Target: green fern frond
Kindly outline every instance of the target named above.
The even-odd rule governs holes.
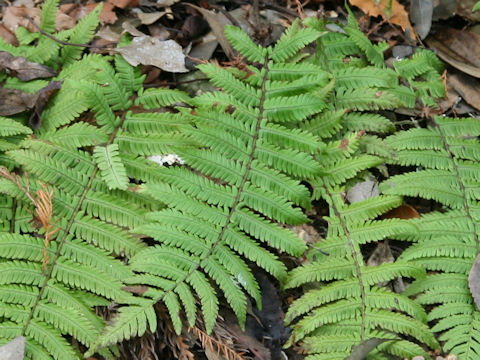
[[[300,321],[293,325],[292,341],[305,340],[305,347],[314,360],[318,355],[321,359],[329,353],[350,353],[354,346],[376,335],[378,329],[406,336],[413,336],[421,342],[433,348],[437,346],[435,339],[425,324],[426,314],[422,307],[403,295],[393,293],[385,288],[380,288],[376,285],[400,277],[423,278],[425,273],[421,266],[410,264],[406,262],[386,263],[376,266],[367,266],[364,261],[360,245],[372,241],[408,234],[415,231],[404,221],[398,221],[398,229],[388,232],[396,227],[387,220],[370,222],[366,220],[398,204],[400,198],[391,198],[385,197],[373,198],[348,206],[343,204],[338,193],[325,186],[324,196],[330,204],[331,214],[329,218],[330,225],[326,239],[315,245],[323,251],[312,250],[310,255],[316,261],[293,270],[284,286],[294,287],[313,282],[320,282],[320,288],[308,291],[293,303],[286,316],[287,325],[300,316]],[[317,334],[324,326],[335,327],[337,336],[342,336],[344,340],[338,343],[329,342],[329,337],[325,336],[328,346],[312,346],[314,341],[322,342],[324,337]],[[350,330],[343,329],[343,323],[350,321],[356,326]],[[349,208],[366,210],[353,217]],[[407,356],[415,356],[410,351]],[[394,308],[398,312],[389,312]],[[382,350],[388,352],[389,347]]]
[[[473,145],[468,137],[480,135],[480,125],[477,119],[456,119],[437,117],[432,122],[433,126],[426,129],[412,129],[386,140],[396,148],[399,157],[393,161],[400,164],[419,166],[421,170],[392,177],[380,186],[383,192],[433,199],[446,207],[445,213],[432,213],[411,221],[420,229],[409,237],[417,242],[401,254],[404,260],[424,265],[430,272],[426,278],[416,280],[407,290],[407,295],[416,295],[417,303],[434,305],[429,314],[429,321],[436,321],[431,330],[441,334],[438,339],[443,342],[444,350],[456,354],[462,359],[473,359],[478,357],[479,340],[478,335],[478,309],[475,305],[468,289],[468,275],[480,245],[476,211],[478,199],[474,189],[478,187],[479,179],[478,174],[480,169]],[[410,190],[404,185],[410,181]]]
[[[141,193],[164,202],[168,208],[148,214],[149,221],[135,230],[151,237],[161,244],[138,253],[131,260],[131,266],[137,275],[129,281],[133,284],[146,284],[149,289],[143,296],[163,303],[167,308],[177,331],[181,331],[180,311],[183,307],[190,324],[195,322],[197,310],[192,298],[198,295],[207,331],[211,331],[218,315],[217,288],[221,291],[243,326],[246,318],[247,295],[252,296],[260,307],[261,298],[258,285],[245,261],[251,261],[281,279],[285,274],[285,267],[268,248],[298,255],[302,254],[306,245],[290,231],[280,226],[276,222],[298,224],[306,221],[306,216],[293,204],[309,205],[309,192],[298,180],[311,178],[320,168],[312,156],[319,147],[317,137],[303,130],[290,130],[290,124],[296,124],[326,108],[320,95],[325,82],[304,87],[311,75],[308,67],[291,68],[295,75],[292,81],[279,77],[279,70],[270,75],[269,68],[288,68],[283,62],[319,36],[318,32],[307,29],[300,29],[297,23],[272,50],[237,42],[245,36],[232,28],[227,29],[239,51],[247,51],[246,57],[262,63],[261,78],[251,79],[239,70],[232,73],[211,64],[200,67],[222,91],[201,95],[192,100],[182,93],[162,89],[144,91],[135,102],[149,108],[163,104],[194,104],[193,108],[177,108],[181,118],[190,120],[195,127],[181,126],[181,133],[190,144],[201,144],[197,147],[179,147],[175,151],[193,171],[177,166],[155,168],[154,180],[141,187]],[[141,316],[137,311],[129,324],[123,312],[107,331],[100,344],[107,344],[145,331],[134,326]],[[134,124],[134,116],[128,115],[126,124],[130,133],[152,129],[149,119],[166,119],[165,125],[178,123],[179,114],[153,114],[139,117],[140,123]],[[120,150],[125,146],[126,133],[118,133],[117,138]],[[288,91],[279,93],[280,85],[272,82],[282,82]]]
[[[84,95],[70,82],[66,81],[57,95],[49,104],[42,113],[42,129],[49,130],[53,130],[59,127],[70,123],[88,108],[88,101]]]
[[[118,148],[118,144],[111,144],[105,147],[101,146],[96,146],[93,153],[93,157],[95,160],[99,169],[103,180],[109,189],[117,189],[126,190],[129,181],[127,177],[125,168],[119,156]]]
[[[43,113],[42,125],[35,137],[23,139],[32,130],[12,120],[2,121],[2,140],[16,138],[13,149],[4,157],[29,176],[18,177],[15,184],[3,179],[0,186],[1,191],[9,196],[1,196],[1,211],[8,220],[1,223],[2,267],[0,271],[0,283],[19,292],[21,286],[23,297],[1,296],[0,307],[8,308],[11,315],[2,317],[0,339],[3,343],[17,335],[27,336],[26,355],[32,359],[45,353],[48,359],[76,359],[81,357],[80,348],[68,341],[73,338],[85,348],[95,347],[96,340],[104,329],[106,323],[92,311],[94,306],[107,306],[113,301],[119,304],[140,304],[140,300],[121,289],[132,276],[131,269],[115,257],[132,257],[146,247],[138,238],[132,235],[133,227],[144,224],[146,211],[161,208],[160,202],[145,195],[113,188],[126,188],[133,181],[141,181],[135,174],[127,173],[127,167],[120,166],[125,158],[137,158],[140,154],[133,149],[118,146],[116,136],[130,132],[139,137],[149,131],[155,136],[186,125],[185,121],[159,127],[122,128],[124,121],[115,116],[114,109],[124,109],[129,106],[125,79],[134,77],[130,90],[137,89],[143,78],[138,72],[128,70],[126,64],[121,64],[124,80],[114,72],[108,60],[98,56],[87,56],[77,63],[67,67],[60,73],[59,78],[69,77]],[[33,194],[40,189],[39,182],[49,184],[53,191],[53,222],[58,230],[48,244],[44,245],[44,231],[32,226],[34,207],[19,185]],[[79,119],[80,114],[89,110],[96,113],[96,118],[88,123]],[[107,359],[114,359],[113,350],[105,347],[98,352]],[[151,167],[144,169],[142,176],[155,177],[155,169]],[[20,300],[29,298],[35,301],[27,300],[20,304]],[[9,325],[11,321],[17,324],[15,328]]]
[[[139,90],[143,88],[143,82],[146,76],[141,74],[140,68],[130,66],[123,57],[117,54],[114,59],[115,63],[116,76],[122,85],[122,86],[125,91],[125,95],[127,99],[135,92],[141,91]]]
[[[88,43],[92,38],[99,23],[99,17],[104,4],[100,2],[89,14],[82,18],[74,28],[70,32],[66,40],[67,40],[71,43],[80,44]],[[63,64],[70,64],[81,57],[83,51],[83,47],[73,46],[65,46],[61,51],[61,57],[60,59]]]
[[[289,58],[296,54],[300,50],[317,39],[322,34],[311,28],[305,28],[301,29],[299,20],[297,18],[285,32],[272,49],[269,56],[274,62],[278,63],[285,62]]]
[[[255,62],[263,62],[266,56],[268,50],[259,45],[253,43],[251,39],[245,32],[238,28],[233,26],[225,26],[225,35],[227,38],[233,45],[244,57],[250,61]]]
[[[351,12],[345,34],[329,33],[319,38],[317,54],[310,61],[331,72],[335,80],[334,92],[329,95],[328,108],[308,123],[306,129],[322,137],[324,143],[316,158],[322,169],[319,176],[310,181],[314,188],[314,198],[322,198],[329,204],[330,214],[324,218],[329,224],[326,238],[318,242],[308,254],[309,264],[292,270],[284,284],[286,288],[315,284],[292,304],[286,316],[286,323],[294,328],[290,342],[301,341],[303,347],[308,353],[307,359],[332,359],[347,358],[355,346],[370,338],[397,339],[378,346],[368,358],[388,359],[390,355],[408,357],[426,353],[419,344],[411,341],[412,335],[420,343],[436,349],[439,344],[426,324],[427,318],[424,308],[404,295],[393,293],[380,285],[400,277],[408,277],[419,280],[425,277],[425,271],[420,264],[403,261],[372,266],[365,264],[364,244],[379,242],[386,239],[411,240],[418,226],[399,219],[377,220],[378,216],[400,205],[403,201],[400,196],[378,196],[348,205],[341,195],[347,181],[354,183],[373,167],[380,165],[387,159],[395,158],[395,153],[390,147],[390,142],[383,143],[382,138],[363,133],[368,132],[384,133],[394,130],[393,124],[383,116],[368,111],[383,109],[393,109],[399,106],[413,107],[417,96],[412,89],[399,85],[401,79],[398,73],[384,68],[383,56],[384,44],[375,47],[360,31]],[[325,25],[314,19],[308,25],[323,30]],[[367,59],[375,67],[369,67],[366,62],[357,61],[359,56]],[[370,72],[369,79],[361,78]]]
[[[4,137],[9,136],[23,134],[31,134],[32,130],[28,127],[23,125],[19,122],[13,119],[8,118],[1,116],[0,117],[0,136]]]
[[[26,82],[22,81],[17,78],[10,78],[10,77],[5,80],[4,86],[5,88],[21,90],[32,94],[37,92],[48,85],[49,82],[47,80],[43,80],[39,79]]]
[[[135,101],[135,105],[142,105],[146,110],[158,108],[164,106],[168,106],[173,105],[177,103],[189,103],[190,101],[188,95],[181,91],[177,90],[164,89],[158,88],[154,89],[140,90],[138,96]]]
[[[44,2],[42,8],[40,25],[41,29],[48,33],[52,33],[55,31],[56,19],[56,15],[58,10],[59,0],[48,0]]]

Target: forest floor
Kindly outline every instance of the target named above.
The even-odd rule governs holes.
[[[274,43],[294,19],[314,16],[327,18],[333,22],[345,23],[347,15],[344,0],[289,0],[285,1],[267,0],[254,1],[240,0],[231,1],[211,0],[106,0],[101,15],[101,25],[91,46],[102,48],[117,43],[125,32],[135,37],[153,37],[160,40],[170,39],[176,42],[187,56],[185,61],[175,53],[166,51],[159,58],[151,55],[156,49],[147,47],[130,55],[142,66],[142,71],[146,74],[145,87],[168,86],[187,90],[192,93],[203,89],[206,84],[194,69],[199,59],[217,61],[221,63],[234,61],[232,50],[223,33],[225,23],[240,26],[259,43],[266,46]],[[349,3],[357,18],[361,29],[375,43],[386,40],[391,47],[385,53],[386,61],[407,56],[417,47],[432,48],[445,63],[446,73],[445,82],[449,97],[439,102],[438,114],[476,116],[480,109],[480,12],[471,12],[476,1],[396,1],[350,0]],[[305,358],[294,349],[282,350],[282,344],[288,337],[288,330],[283,325],[284,310],[297,295],[294,291],[282,293],[277,283],[259,270],[256,275],[263,293],[264,305],[262,310],[250,306],[245,332],[240,329],[231,310],[223,309],[221,327],[225,332],[221,334],[223,343],[235,349],[240,358],[266,360],[289,359],[293,360]],[[165,321],[164,328],[157,333],[123,343],[120,348],[125,359],[168,359],[172,358],[222,360],[224,355],[200,346],[201,332],[188,337],[176,336]],[[41,0],[1,0],[0,37],[10,44],[18,44],[15,33],[18,26],[23,26],[32,31],[39,31],[33,22],[40,17]],[[57,30],[69,29],[98,4],[90,0],[61,1],[60,14],[57,18]],[[298,227],[297,233],[310,241],[322,235],[322,222],[318,221],[308,226]],[[373,248],[370,258],[381,263],[392,253]],[[419,212],[424,204],[420,203],[404,211]],[[315,207],[311,212],[320,218],[323,210]],[[398,115],[408,117],[413,114]],[[292,263],[299,260],[289,259]],[[424,116],[430,115],[422,111]]]

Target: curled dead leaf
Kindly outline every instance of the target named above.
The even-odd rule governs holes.
[[[39,78],[46,78],[51,77],[56,75],[56,72],[52,69],[44,65],[28,61],[27,59],[21,56],[14,56],[8,52],[0,51],[0,69],[7,69],[16,73],[16,77],[23,81],[28,81]]]

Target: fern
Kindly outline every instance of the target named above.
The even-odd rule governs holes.
[[[129,129],[136,127],[151,129],[156,119],[187,120],[196,126],[183,128],[183,134],[190,143],[200,143],[201,147],[182,148],[175,151],[192,170],[175,166],[159,169],[156,174],[157,178],[142,186],[141,192],[167,204],[168,208],[148,214],[149,222],[135,229],[155,239],[160,244],[146,249],[131,258],[131,267],[137,274],[127,281],[133,285],[146,285],[148,289],[143,296],[149,301],[141,305],[120,308],[120,314],[100,341],[101,346],[136,335],[142,335],[146,328],[154,329],[156,324],[152,306],[157,302],[162,302],[168,310],[177,333],[182,329],[180,309],[184,311],[189,326],[195,325],[198,310],[194,298],[198,296],[207,332],[211,332],[218,315],[218,296],[214,282],[243,325],[246,318],[247,294],[261,306],[261,298],[258,285],[245,261],[252,261],[278,278],[283,279],[287,271],[270,248],[300,256],[305,249],[304,243],[288,230],[281,227],[277,222],[298,224],[305,222],[306,218],[297,205],[309,206],[309,193],[299,181],[318,174],[319,167],[311,157],[318,149],[318,139],[306,131],[298,130],[291,132],[289,128],[298,125],[325,107],[321,86],[310,86],[302,64],[284,62],[321,34],[312,29],[303,29],[296,21],[274,47],[264,49],[256,45],[239,28],[227,27],[226,34],[236,49],[252,61],[262,63],[262,69],[251,67],[252,76],[246,77],[247,72],[220,68],[212,64],[198,66],[222,92],[207,93],[192,99],[178,93],[161,90],[146,90],[136,101],[145,103],[146,108],[163,105],[158,96],[191,105],[191,108],[178,108],[180,117],[164,114],[135,116],[138,122],[128,122]],[[269,70],[288,66],[297,73],[295,87],[290,80],[279,80],[277,73]],[[290,89],[288,93],[277,90],[281,88]]]
[[[372,338],[387,339],[368,356],[373,359],[387,356],[412,357],[420,354],[429,357],[420,344],[433,348],[438,348],[437,341],[426,324],[427,317],[423,308],[404,295],[394,293],[381,285],[399,277],[424,278],[425,272],[421,265],[402,261],[369,267],[365,261],[365,244],[380,242],[386,239],[409,240],[417,226],[400,219],[378,220],[377,217],[402,204],[402,198],[396,195],[385,195],[350,204],[344,200],[343,192],[365,175],[368,170],[380,165],[393,156],[394,151],[378,137],[365,132],[385,133],[394,130],[394,125],[382,115],[370,112],[381,109],[393,109],[399,106],[413,107],[416,96],[412,89],[399,84],[409,79],[398,72],[384,67],[383,57],[378,46],[374,46],[359,30],[354,19],[350,16],[346,34],[328,33],[317,41],[317,52],[307,61],[329,73],[335,84],[329,92],[328,106],[318,115],[304,124],[302,128],[322,137],[323,145],[316,158],[321,168],[321,175],[311,180],[315,198],[325,200],[329,208],[327,236],[308,252],[308,264],[292,270],[284,284],[286,288],[305,286],[306,292],[290,306],[285,321],[294,327],[288,345],[300,340],[309,355],[306,359],[344,359],[350,355],[354,347]],[[320,31],[324,29],[323,22],[309,18],[308,25]],[[343,60],[361,57],[364,63]],[[437,72],[436,83],[442,83]],[[427,70],[436,72],[431,65]],[[413,337],[418,343],[411,342]]]
[[[162,127],[129,126],[130,116],[125,113],[131,104],[129,97],[142,89],[143,76],[119,58],[111,65],[111,58],[98,55],[87,55],[75,62],[81,55],[80,51],[65,48],[61,51],[64,62],[56,80],[63,80],[62,87],[43,113],[40,128],[34,132],[19,120],[0,118],[0,163],[3,178],[0,182],[0,249],[0,340],[2,344],[19,335],[26,336],[26,359],[76,359],[92,347],[104,329],[105,321],[95,313],[94,307],[115,304],[144,304],[142,300],[123,290],[126,280],[134,275],[122,260],[132,257],[146,247],[134,234],[132,229],[145,223],[147,210],[160,210],[163,205],[154,198],[128,190],[129,185],[136,185],[145,178],[158,179],[157,168],[153,162],[144,167],[132,166],[130,161],[142,155],[148,146],[170,152],[186,144],[176,134],[186,121],[165,121]],[[71,31],[54,35],[74,42],[88,42],[98,24],[99,6]],[[43,35],[39,35],[37,44],[20,47],[31,57],[37,52],[47,52],[34,60],[48,63],[53,55],[58,56],[59,44],[51,46]],[[46,1],[42,14],[42,23],[50,33],[54,31],[54,12],[59,2]],[[115,345],[98,351],[102,357],[113,360],[118,354]],[[96,121],[86,121],[80,116],[89,111]],[[133,145],[144,139],[148,132],[152,136],[141,146]],[[164,105],[172,105],[175,100],[170,97],[162,100]],[[39,214],[40,209],[50,209],[49,216]],[[20,88],[33,88],[36,83],[27,83]],[[15,169],[22,176],[10,173]]]
[[[423,265],[429,272],[429,276],[413,283],[406,291],[406,295],[415,295],[417,303],[424,306],[433,306],[428,315],[428,320],[435,323],[431,329],[441,334],[438,339],[443,342],[444,350],[456,355],[461,359],[476,359],[479,355],[479,311],[468,290],[468,274],[479,250],[478,207],[478,196],[476,192],[479,180],[479,162],[478,142],[476,138],[480,133],[480,127],[477,119],[455,119],[443,117],[436,117],[428,129],[412,129],[393,136],[385,140],[397,150],[398,156],[393,162],[402,165],[416,165],[422,170],[392,177],[381,186],[385,194],[395,194],[432,199],[442,204],[446,208],[441,212],[434,212],[412,222],[419,229],[410,236],[416,242],[402,254],[401,258],[406,261]]]
[[[387,340],[370,353],[369,358],[428,356],[426,348],[439,347],[426,322],[433,322],[445,349],[473,359],[477,354],[478,313],[466,288],[467,276],[477,250],[476,237],[477,161],[480,151],[472,136],[479,136],[476,122],[435,119],[435,128],[407,131],[383,140],[384,135],[396,130],[385,111],[399,107],[434,106],[434,98],[444,95],[440,64],[432,52],[420,50],[411,58],[395,62],[391,70],[384,65],[385,43],[373,45],[360,30],[351,12],[343,33],[327,31],[323,22],[315,18],[293,23],[275,46],[265,48],[252,42],[242,30],[227,26],[226,36],[247,62],[229,69],[206,63],[198,67],[219,90],[192,97],[176,89],[142,89],[144,76],[119,56],[83,55],[80,47],[64,46],[40,34],[19,30],[20,47],[12,47],[0,40],[0,49],[55,67],[63,86],[43,111],[40,128],[32,131],[21,118],[0,118],[0,193],[0,345],[19,335],[27,336],[26,357],[33,359],[74,359],[98,353],[105,358],[116,358],[115,343],[157,329],[156,303],[164,305],[178,334],[184,325],[194,326],[201,315],[207,332],[211,332],[218,316],[220,301],[225,299],[243,326],[249,297],[261,307],[261,292],[248,264],[253,263],[269,272],[287,288],[311,285],[289,308],[286,320],[294,328],[289,344],[299,340],[311,359],[346,358],[355,346],[375,337]],[[325,201],[329,210],[327,236],[306,253],[309,263],[288,273],[278,253],[301,256],[307,246],[284,225],[302,224],[308,220],[301,208],[311,208],[309,183],[315,200]],[[420,171],[391,178],[382,184],[383,195],[349,205],[343,193],[375,168],[382,170],[386,161],[403,166],[421,166]],[[55,15],[59,0],[45,1],[40,22],[45,31],[72,43],[89,43],[98,24],[100,4],[73,29],[55,33]],[[417,196],[442,202],[446,210],[414,221],[378,218],[402,203],[402,196]],[[369,247],[388,238],[416,242],[395,262],[371,267],[363,260]],[[406,294],[395,294],[383,284],[402,277],[415,279]],[[5,86],[35,92],[44,85],[44,80],[22,83],[5,75]],[[186,165],[158,166],[146,156],[177,154]],[[95,306],[117,305],[118,313],[109,325],[93,311]],[[39,215],[43,199],[52,206],[50,216]],[[306,46],[316,41],[316,50],[303,51]],[[147,236],[153,246],[140,241]],[[446,301],[441,295],[446,292],[452,294]],[[434,307],[427,316],[423,307]]]

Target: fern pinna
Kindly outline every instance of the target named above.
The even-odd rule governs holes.
[[[432,330],[440,334],[439,338],[446,352],[457,355],[459,359],[471,360],[480,358],[480,313],[469,291],[468,276],[473,263],[480,249],[479,209],[480,151],[478,140],[480,133],[480,124],[479,119],[435,117],[428,128],[417,128],[401,132],[386,139],[387,143],[397,150],[397,157],[391,162],[404,166],[417,166],[416,171],[393,177],[383,183],[381,189],[383,193],[415,197],[434,200],[443,206],[440,210],[424,215],[410,223],[417,228],[411,235],[411,240],[416,242],[401,255],[402,261],[420,264],[428,270],[429,274],[426,278],[415,281],[406,291],[405,295],[414,295],[418,304],[431,308],[427,320],[433,324]]]
[[[60,72],[54,80],[62,81],[61,88],[42,114],[40,127],[33,131],[25,125],[29,121],[22,116],[0,119],[0,161],[3,177],[0,182],[0,209],[2,216],[0,240],[0,340],[2,344],[19,335],[26,336],[26,359],[75,359],[94,344],[104,329],[105,321],[94,312],[96,306],[132,303],[140,304],[142,300],[123,290],[124,280],[134,274],[121,258],[132,257],[146,246],[133,234],[132,229],[144,223],[146,211],[160,209],[163,205],[156,200],[135,191],[137,183],[155,178],[155,163],[148,161],[145,156],[173,152],[175,144],[181,147],[189,142],[177,136],[177,129],[186,122],[172,113],[153,113],[133,114],[126,111],[131,105],[130,96],[137,92],[136,103],[151,106],[170,105],[187,99],[186,95],[173,91],[166,94],[161,91],[142,89],[143,76],[118,56],[82,55],[81,48],[63,47],[44,36],[24,29],[18,32],[22,45],[16,49],[1,42],[2,49],[54,66]],[[98,23],[101,4],[70,31],[55,33],[56,37],[79,43],[88,43]],[[48,0],[43,6],[41,23],[45,31],[52,32],[58,0]],[[5,86],[33,92],[44,86],[43,79],[25,83],[7,77]],[[53,210],[46,225],[36,224],[42,218],[35,212],[39,205],[48,209],[52,202]],[[105,358],[116,358],[115,346],[98,351]],[[44,57],[35,57],[37,49]],[[52,59],[62,59],[60,65]]]
[[[312,180],[315,199],[323,199],[328,204],[329,215],[324,218],[328,224],[326,238],[318,242],[308,253],[309,263],[291,271],[285,284],[286,288],[306,286],[309,290],[292,304],[285,319],[294,328],[290,342],[300,341],[309,355],[306,359],[344,359],[350,355],[354,347],[371,339],[386,340],[368,355],[368,359],[383,359],[387,356],[410,357],[417,355],[429,356],[420,344],[412,342],[412,338],[432,348],[438,348],[436,340],[426,325],[427,316],[423,308],[404,295],[395,293],[381,284],[402,277],[421,279],[426,275],[422,265],[401,261],[368,267],[365,260],[365,245],[389,239],[406,240],[416,228],[406,221],[398,219],[378,220],[379,216],[401,204],[403,198],[393,195],[382,195],[351,204],[345,199],[345,191],[367,174],[369,169],[382,164],[395,152],[376,135],[393,131],[395,125],[384,116],[372,111],[394,109],[400,106],[412,108],[417,97],[421,97],[425,105],[433,104],[432,97],[441,95],[442,85],[434,54],[423,52],[395,64],[395,70],[385,68],[382,45],[373,45],[359,29],[351,13],[344,33],[328,33],[317,40],[317,53],[305,61],[315,64],[331,74],[332,82],[329,106],[302,127],[322,138],[324,142],[316,158],[321,168],[320,176]],[[308,24],[320,31],[325,28],[323,22],[316,19],[309,19]],[[426,81],[431,81],[436,85],[431,92],[421,92]],[[421,70],[411,73],[409,65],[416,63],[424,64]]]
[[[182,331],[182,308],[188,324],[194,326],[197,315],[197,294],[206,330],[211,331],[218,315],[218,288],[243,325],[246,319],[247,295],[251,296],[261,306],[259,287],[246,262],[251,261],[281,280],[286,276],[286,269],[272,249],[299,256],[305,249],[305,244],[289,230],[282,227],[282,223],[299,224],[307,220],[299,206],[309,207],[309,190],[299,182],[318,174],[319,168],[312,155],[317,152],[319,143],[316,137],[305,131],[296,129],[302,122],[325,107],[323,87],[327,80],[322,70],[288,60],[321,35],[318,31],[301,27],[296,21],[273,47],[264,48],[255,44],[243,31],[234,27],[226,27],[226,35],[236,49],[253,65],[225,69],[211,63],[198,66],[221,91],[202,94],[190,100],[192,107],[179,107],[178,112],[196,126],[183,130],[185,136],[200,147],[178,149],[177,153],[188,166],[176,166],[160,169],[155,173],[159,181],[150,181],[142,187],[141,193],[155,198],[167,204],[167,208],[147,215],[150,222],[137,228],[137,232],[148,235],[160,243],[133,256],[129,266],[138,274],[127,281],[132,285],[146,285],[148,290],[142,296],[150,301],[142,305],[122,307],[118,316],[101,341],[101,346],[135,335],[141,335],[148,325],[152,330],[156,326],[153,305],[158,302],[164,303],[169,312],[176,330]]]

